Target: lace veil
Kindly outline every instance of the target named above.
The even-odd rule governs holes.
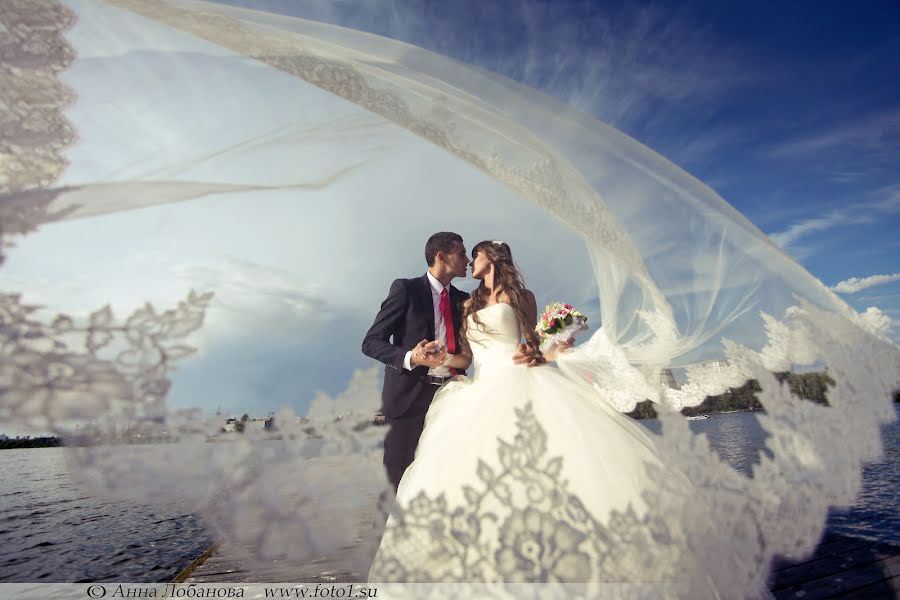
[[[721,589],[760,590],[774,554],[800,555],[815,546],[828,506],[850,504],[858,490],[860,463],[880,456],[878,426],[894,418],[888,395],[900,380],[898,350],[711,189],[637,141],[537,91],[485,71],[398,41],[315,22],[187,0],[6,0],[0,14],[0,124],[0,210],[4,253],[13,238],[49,223],[209,197],[248,198],[259,192],[302,192],[305,199],[368,168],[358,148],[376,148],[379,140],[423,139],[449,162],[474,172],[488,196],[501,186],[582,237],[595,277],[602,328],[559,363],[565,373],[598,386],[598,398],[627,411],[646,397],[659,403],[665,428],[660,443],[673,468],[687,474],[698,490],[688,505],[669,506],[658,497],[659,519],[678,518],[688,533],[678,542],[703,559]],[[97,310],[83,323],[64,314],[45,322],[15,292],[3,296],[3,397],[0,418],[55,429],[68,420],[124,411],[145,426],[205,434],[195,414],[167,412],[165,402],[173,362],[192,352],[183,339],[200,327],[212,295],[192,294],[173,310],[159,312],[149,305],[118,323],[108,310]],[[192,466],[174,459],[182,450],[164,449],[155,466],[116,468],[122,458],[82,449],[80,468],[95,485],[148,499],[148,477],[164,477],[239,536],[255,536],[264,551],[296,549],[298,542],[281,533],[286,520],[301,527],[304,549],[329,547],[353,534],[339,517],[323,524],[295,512],[286,497],[301,495],[313,503],[337,502],[338,511],[358,508],[329,473],[327,456],[344,455],[355,480],[381,480],[368,455],[377,449],[379,431],[326,420],[317,425],[329,441],[265,450],[248,442],[237,455],[215,453],[197,442]],[[762,458],[751,480],[731,470],[672,412],[751,379],[760,380],[771,456]],[[797,399],[771,375],[796,366],[827,367],[835,381],[827,408]],[[113,133],[105,155],[83,156],[82,147],[102,147],[96,120],[129,130],[139,164],[118,163]],[[328,160],[297,162],[262,160],[288,147],[315,148],[324,140],[333,151]],[[377,374],[359,372],[343,397],[377,394]],[[129,95],[127,81],[157,81],[155,95]],[[298,456],[310,456],[303,485],[288,474]],[[179,99],[165,94],[169,79],[195,82]],[[663,369],[673,369],[683,382],[677,389],[661,384]],[[199,126],[218,115],[228,120],[227,132]],[[701,532],[728,532],[729,545],[717,545]],[[303,83],[303,106],[291,106],[290,93]],[[261,471],[272,478],[265,490],[252,485]],[[222,480],[241,493],[213,494]],[[72,160],[80,165],[78,172],[65,172]]]

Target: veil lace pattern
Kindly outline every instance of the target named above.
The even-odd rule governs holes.
[[[49,187],[67,166],[62,152],[77,139],[77,134],[63,114],[63,110],[75,100],[75,93],[58,79],[58,75],[74,61],[76,55],[64,38],[64,33],[76,20],[74,13],[60,3],[52,0],[9,0],[0,12],[0,136],[0,189],[7,193]]]
[[[519,414],[515,440],[497,440],[503,471],[479,470],[483,488],[465,490],[465,506],[423,496],[395,515],[401,524],[390,534],[447,554],[446,580],[643,581],[648,571],[673,581],[699,570],[718,588],[762,595],[773,556],[802,557],[817,544],[829,507],[851,505],[860,487],[861,463],[881,457],[879,427],[895,418],[888,395],[900,382],[898,346],[866,329],[856,314],[710,190],[627,137],[514,85],[401,44],[324,25],[198,3],[154,0],[104,0],[106,4],[197,37],[304,80],[420,136],[518,192],[585,237],[599,286],[604,327],[559,363],[568,377],[594,382],[599,399],[627,411],[646,397],[659,402],[664,431],[658,440],[666,465],[653,475],[660,485],[644,498],[651,510],[641,517],[629,510],[601,523],[585,511],[557,475],[563,457],[546,456],[542,427],[527,410]],[[152,461],[131,450],[114,455],[97,448],[79,448],[79,469],[99,490],[139,495],[177,489],[199,509],[219,517],[231,536],[256,543],[267,557],[340,547],[356,534],[345,522],[316,523],[316,514],[360,508],[347,489],[385,484],[376,459],[379,437],[362,415],[337,421],[329,414],[287,431],[281,441],[264,443],[250,436],[212,451],[204,441],[210,428],[196,416],[166,409],[172,365],[193,350],[184,340],[201,326],[212,295],[192,293],[174,309],[162,311],[148,305],[119,322],[106,307],[80,319],[66,314],[45,317],[16,292],[0,294],[0,420],[57,431],[72,420],[128,415],[140,427],[177,433],[181,440]],[[64,113],[76,96],[58,77],[77,57],[64,35],[76,20],[75,12],[56,0],[5,0],[0,21],[0,265],[13,236],[33,233],[44,223],[85,214],[131,208],[127,194],[92,208],[91,200],[109,181],[74,188],[53,186],[66,167],[65,150],[78,140]],[[675,411],[751,379],[760,381],[767,450],[750,479],[729,468]],[[640,230],[619,177],[641,179],[634,192],[654,198],[660,209],[699,215],[697,261],[686,261],[698,282],[689,294],[677,288],[679,264],[648,242],[663,230]],[[771,374],[794,365],[826,364],[835,383],[824,407],[798,399]],[[197,197],[232,184],[205,181],[204,185],[116,182],[150,187],[150,202]],[[375,565],[385,581],[432,580],[436,574],[412,573],[398,560]],[[377,373],[358,372],[345,395],[377,395]],[[677,390],[658,385],[661,369],[684,366],[688,382]],[[518,93],[531,102],[519,114],[498,108]],[[577,156],[594,152],[610,159],[593,170]],[[686,499],[675,472],[688,477],[695,491]],[[331,459],[341,458],[346,477],[335,479]],[[574,130],[584,123],[592,138],[581,143]],[[177,458],[188,449],[195,458],[191,465]],[[488,553],[500,570],[484,571]],[[529,498],[528,506],[505,502],[506,498]],[[763,281],[754,269],[769,269],[772,277]],[[419,63],[434,68],[417,77]]]
[[[38,317],[39,306],[23,304],[20,293],[0,294],[0,353],[2,357],[3,404],[0,408],[2,419],[53,432],[70,419],[88,419],[120,413],[149,421],[165,419],[165,400],[170,384],[167,375],[174,362],[194,351],[179,341],[200,327],[212,294],[191,294],[176,308],[159,314],[150,304],[135,312],[123,323],[117,323],[107,305],[82,320],[60,313],[50,320]],[[57,78],[76,58],[63,33],[77,21],[74,13],[59,2],[47,0],[9,0],[0,13],[0,128],[0,266],[13,236],[34,232],[40,225],[68,217],[74,208],[54,209],[52,203],[64,190],[50,188],[68,164],[63,151],[77,140],[77,133],[62,112],[75,101],[75,93]]]

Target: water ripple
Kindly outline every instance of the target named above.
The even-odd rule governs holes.
[[[194,558],[207,548],[211,540],[200,519],[190,514],[179,504],[144,506],[92,496],[89,490],[69,476],[66,454],[72,450],[65,448],[11,449],[0,452],[0,469],[4,474],[4,492],[0,497],[0,524],[6,524],[0,531],[0,582],[82,582],[115,581],[154,582],[169,581]]]

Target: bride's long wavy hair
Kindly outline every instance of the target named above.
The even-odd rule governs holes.
[[[526,311],[525,288],[521,274],[513,260],[510,248],[505,242],[489,241],[481,241],[472,248],[472,260],[478,255],[484,253],[494,268],[494,290],[487,289],[484,280],[470,295],[471,301],[465,310],[462,325],[461,338],[465,340],[468,326],[468,316],[472,314],[474,323],[485,331],[489,331],[480,320],[477,313],[486,306],[491,294],[503,292],[509,297],[510,303],[515,312],[519,327],[529,345],[536,350],[539,346],[539,341]]]

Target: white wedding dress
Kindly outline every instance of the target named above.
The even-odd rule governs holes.
[[[400,512],[391,516],[370,574],[370,581],[445,581],[528,582],[656,581],[664,569],[684,575],[685,561],[679,558],[677,564],[647,566],[641,559],[627,566],[627,556],[652,555],[647,540],[630,531],[631,540],[617,539],[615,528],[642,520],[649,510],[643,495],[656,484],[649,468],[663,466],[653,441],[644,428],[603,400],[589,383],[572,380],[553,367],[529,368],[512,362],[521,335],[512,306],[500,303],[481,309],[477,328],[470,315],[468,339],[473,352],[474,378],[450,382],[435,395],[413,463],[407,468],[396,494]],[[603,557],[613,551],[606,569]]]

